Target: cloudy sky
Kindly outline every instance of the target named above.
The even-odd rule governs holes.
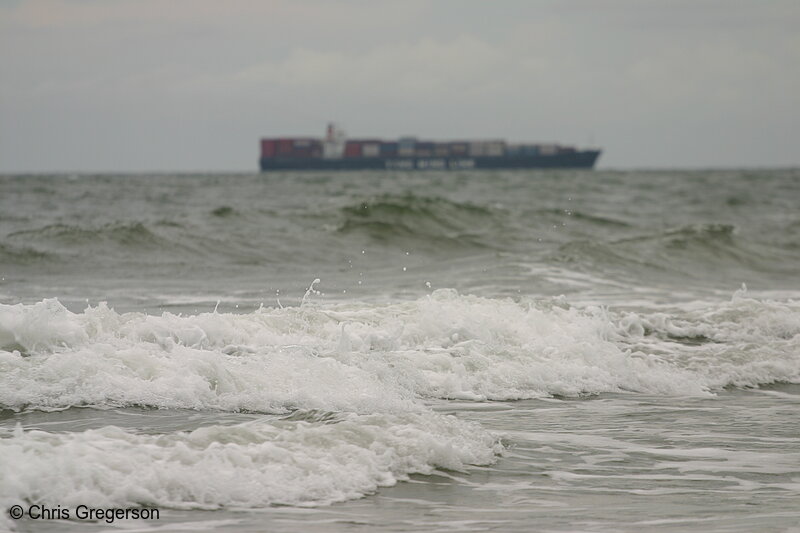
[[[353,137],[414,135],[433,139],[490,138],[601,146],[601,168],[779,166],[800,166],[800,1],[740,1],[556,0],[437,0],[230,0],[0,0],[0,172],[256,170],[259,137],[322,134],[326,121],[337,120]]]

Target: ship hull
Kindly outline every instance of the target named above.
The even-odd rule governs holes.
[[[261,171],[300,170],[416,170],[422,171],[431,170],[509,169],[548,169],[559,168],[592,169],[600,154],[600,150],[587,150],[549,155],[452,157],[359,157],[335,159],[283,157],[261,157],[260,165]]]

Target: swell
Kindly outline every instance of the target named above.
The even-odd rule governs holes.
[[[55,254],[48,252],[44,252],[32,247],[25,245],[16,245],[8,243],[0,243],[0,264],[9,265],[19,265],[24,266],[46,262],[52,262],[57,258]]]
[[[247,236],[246,228],[237,227],[221,232],[216,228],[208,226],[206,219],[220,219],[226,223],[236,216],[236,212],[228,206],[222,206],[211,211],[207,217],[194,221],[182,221],[166,218],[151,220],[72,224],[62,223],[50,224],[37,228],[14,231],[6,235],[0,243],[0,261],[9,264],[62,266],[73,261],[83,266],[88,259],[94,267],[104,265],[126,267],[132,260],[150,267],[164,263],[198,264],[212,262],[242,262],[259,263],[265,260],[264,247],[256,245]]]
[[[599,268],[624,272],[628,275],[635,271],[703,279],[724,275],[724,279],[751,280],[754,272],[774,275],[794,276],[794,266],[800,258],[795,249],[780,240],[752,235],[743,235],[739,228],[730,224],[705,223],[687,225],[635,236],[608,240],[576,239],[561,245],[556,252],[550,253],[548,259],[556,263],[570,263],[579,268]]]
[[[151,247],[162,247],[167,243],[144,224],[140,222],[131,222],[129,223],[111,223],[96,227],[88,227],[64,224],[52,224],[37,229],[16,231],[6,236],[13,241],[21,241],[47,243],[57,246],[95,246],[108,244],[139,249]]]
[[[467,202],[459,202],[436,196],[407,195],[382,195],[347,205],[339,209],[337,232],[342,235],[362,234],[379,243],[390,244],[397,242],[415,242],[419,244],[443,244],[459,247],[491,248],[496,246],[504,225],[504,214],[499,210]]]

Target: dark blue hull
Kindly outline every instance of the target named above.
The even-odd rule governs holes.
[[[600,150],[588,150],[557,154],[545,155],[454,157],[358,157],[335,159],[291,157],[265,157],[260,159],[260,167],[262,171],[286,170],[455,170],[482,169],[528,169],[577,168],[592,169],[600,154]]]

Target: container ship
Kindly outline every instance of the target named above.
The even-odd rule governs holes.
[[[514,144],[499,140],[431,142],[419,140],[414,137],[402,137],[397,140],[388,141],[379,139],[347,139],[345,134],[333,124],[329,124],[325,138],[261,138],[260,167],[262,171],[296,170],[444,170],[489,169],[583,168],[588,170],[593,167],[601,152],[597,149],[580,150],[574,147],[555,144]]]

